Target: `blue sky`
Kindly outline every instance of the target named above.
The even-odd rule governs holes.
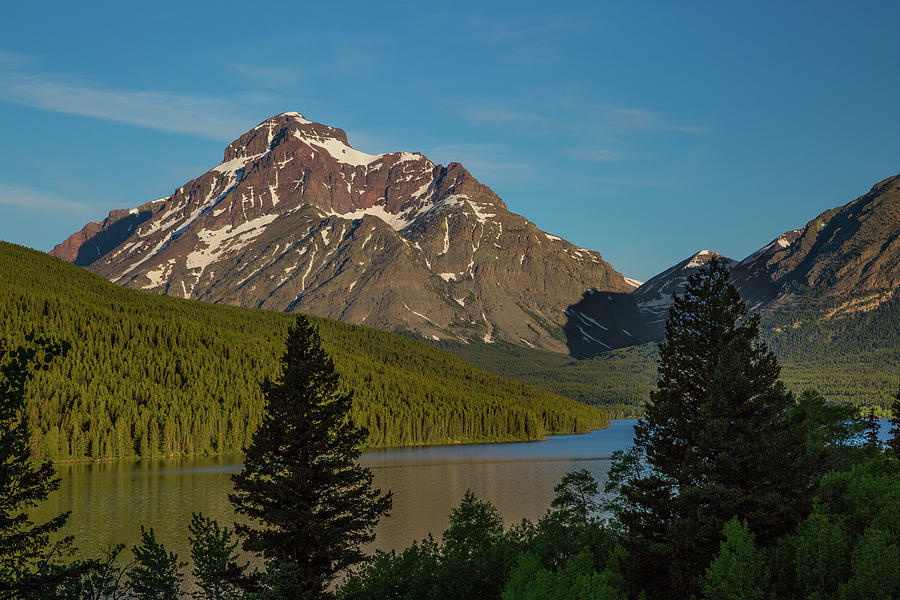
[[[226,144],[270,115],[292,110],[347,131],[351,145],[367,152],[420,151],[439,163],[458,161],[540,228],[600,253],[625,275],[645,279],[705,247],[740,259],[787,229],[799,227],[823,211],[856,198],[881,179],[900,173],[900,35],[900,2],[753,2],[425,3],[264,3],[258,9],[247,3],[14,3],[4,8],[4,34],[0,50],[0,238],[46,251],[89,220],[163,196],[220,162]]]

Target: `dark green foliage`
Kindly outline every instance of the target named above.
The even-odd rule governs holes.
[[[569,558],[561,569],[554,571],[545,568],[534,554],[526,553],[520,557],[516,567],[511,573],[502,595],[502,600],[625,600],[626,596],[618,583],[618,576],[608,569],[598,573],[594,564],[594,558],[589,549],[585,548],[579,553]]]
[[[430,536],[420,543],[414,543],[400,553],[377,551],[373,560],[358,572],[350,576],[340,589],[339,594],[340,599],[401,600],[439,599],[436,579],[440,564],[440,553],[438,544]]]
[[[221,529],[217,522],[198,513],[194,513],[189,527],[194,584],[197,590],[191,594],[195,600],[233,600],[240,597],[239,583],[243,580],[246,566],[240,566],[235,552],[238,542],[232,541],[233,533],[226,527]]]
[[[506,576],[512,564],[514,554],[508,539],[504,534],[502,518],[498,510],[490,503],[480,501],[468,490],[459,506],[451,512],[449,526],[442,537],[441,561],[437,579],[442,598],[450,600],[463,600],[471,598],[498,598],[502,591]]]
[[[812,390],[806,390],[797,397],[795,402],[788,410],[788,419],[799,420],[805,437],[804,451],[807,458],[802,462],[808,469],[807,473],[811,478],[812,487],[816,487],[828,473],[848,470],[863,458],[863,450],[857,442],[866,425],[858,415],[857,409],[852,405],[828,403],[822,393]]]
[[[762,600],[766,598],[767,577],[764,553],[756,547],[754,534],[750,530],[746,522],[734,518],[723,526],[723,539],[718,553],[706,571],[703,582],[703,597],[707,600]]]
[[[629,558],[627,571],[632,590],[646,589],[650,598],[685,597],[699,593],[699,579],[719,548],[723,525],[735,516],[747,522],[763,548],[775,542],[809,512],[812,483],[803,451],[804,435],[800,421],[787,411],[793,399],[778,380],[779,370],[775,357],[758,340],[758,318],[749,316],[735,289],[728,282],[728,269],[716,259],[690,277],[683,296],[676,298],[666,326],[666,342],[660,346],[659,379],[643,418],[636,424],[633,467],[642,466],[646,470],[631,472],[620,486],[623,499],[618,515],[625,529],[624,542]]]
[[[131,593],[137,600],[177,600],[183,577],[181,570],[187,563],[179,562],[177,555],[166,551],[162,544],[157,541],[153,529],[146,529],[141,525],[141,542],[132,548],[135,562],[127,574],[128,584]]]
[[[879,437],[880,425],[875,414],[875,410],[870,408],[866,415],[865,424],[865,443],[868,448],[881,451],[881,444]]]
[[[793,551],[779,555],[790,568],[780,574],[782,593],[825,600],[847,598],[895,598],[900,592],[900,508],[900,462],[879,453],[864,459],[847,472],[832,473],[823,481],[817,494],[814,511],[798,528],[796,534],[786,538],[782,546]]]
[[[69,514],[63,513],[42,524],[34,524],[29,515],[30,511],[58,489],[60,481],[51,462],[34,463],[29,442],[28,423],[24,415],[26,390],[36,372],[48,369],[54,358],[64,356],[69,345],[31,334],[25,337],[26,344],[13,348],[0,338],[0,597],[21,599],[51,595],[57,587],[78,576],[87,565],[65,566],[62,561],[73,553],[71,537],[52,542],[51,537],[65,525]]]
[[[257,383],[275,375],[282,339],[293,317],[282,313],[214,305],[150,294],[119,287],[78,267],[22,247],[0,242],[0,337],[13,347],[24,342],[23,331],[46,327],[75,342],[69,355],[38,374],[26,393],[25,414],[31,433],[30,446],[34,457],[66,460],[240,452],[261,420],[263,400]],[[608,424],[608,418],[599,410],[523,384],[485,373],[451,354],[403,336],[311,317],[320,329],[325,350],[333,356],[344,387],[355,391],[352,418],[370,431],[366,446],[374,447],[459,442],[539,439],[548,433],[582,432]]]
[[[841,585],[841,597],[846,600],[894,599],[900,597],[900,542],[897,535],[878,528],[871,528],[866,531],[852,555],[852,576],[846,583]]]
[[[887,443],[889,450],[893,452],[894,456],[900,460],[900,388],[893,396],[891,406],[891,415],[890,420],[891,428],[889,432],[891,436]]]
[[[599,491],[597,482],[586,469],[573,471],[566,474],[558,485],[553,489],[556,495],[550,506],[555,510],[560,516],[581,526],[586,527],[590,517],[598,511],[599,505],[597,498]]]
[[[379,552],[372,563],[349,577],[338,594],[343,600],[416,600],[421,599],[462,600],[472,598],[499,600],[507,575],[516,561],[519,533],[513,530],[505,531],[499,511],[490,503],[480,501],[468,490],[460,503],[450,514],[448,528],[443,534],[440,545],[429,537],[398,554]]]
[[[849,547],[848,540],[843,530],[826,515],[816,513],[811,515],[800,525],[794,543],[794,552],[793,561],[796,571],[797,589],[806,597],[832,597],[836,594],[839,584],[846,579],[849,569]]]
[[[278,576],[272,580],[270,596],[276,598],[321,598],[338,573],[366,559],[360,547],[374,539],[374,529],[379,519],[390,511],[392,496],[372,487],[373,476],[370,470],[357,464],[367,433],[350,419],[351,395],[341,391],[333,362],[323,350],[317,330],[306,317],[298,316],[288,331],[285,351],[281,360],[281,373],[274,382],[267,380],[262,384],[266,402],[263,420],[245,454],[243,471],[233,476],[235,493],[229,497],[237,512],[250,518],[253,525],[237,525],[237,531],[244,539],[243,549],[261,554],[267,564],[276,566]]]
[[[536,523],[526,521],[505,531],[497,509],[467,492],[458,507],[451,512],[450,525],[443,535],[440,544],[429,538],[400,552],[378,553],[374,561],[350,577],[340,590],[340,597],[346,600],[484,599],[489,600],[528,598],[591,598],[621,600],[625,598],[621,568],[622,552],[615,542],[615,532],[605,526],[592,511],[597,506],[596,483],[585,471],[567,474],[556,488],[557,494],[550,511]]]
[[[79,578],[66,583],[60,597],[75,600],[125,600],[130,597],[125,576],[130,565],[122,565],[119,561],[120,555],[125,548],[123,543],[105,549],[103,558],[92,562],[91,568],[85,570]]]

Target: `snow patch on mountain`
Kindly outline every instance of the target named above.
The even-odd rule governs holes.
[[[263,233],[266,225],[275,220],[279,215],[273,214],[255,218],[234,227],[229,226],[218,230],[202,230],[197,232],[198,238],[206,244],[206,248],[195,250],[186,256],[185,263],[186,268],[191,270],[200,269],[199,277],[208,265],[217,261],[225,254],[238,251],[259,235]]]
[[[711,258],[712,252],[708,250],[701,250],[691,258],[690,262],[684,265],[683,269],[688,269],[701,266],[707,263]]]
[[[383,158],[385,154],[373,155],[356,150],[340,140],[333,137],[313,137],[307,132],[299,131],[295,131],[293,135],[303,143],[320,148],[325,151],[333,158],[341,163],[353,166],[367,166]]]
[[[376,205],[369,208],[362,208],[355,211],[344,213],[338,213],[333,211],[325,214],[329,216],[337,216],[346,219],[354,220],[362,218],[367,215],[377,217],[397,231],[401,230],[408,226],[412,221],[412,219],[404,218],[404,216],[388,212],[383,205]]]

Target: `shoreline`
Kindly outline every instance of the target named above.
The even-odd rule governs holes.
[[[608,429],[609,425],[602,427],[596,427],[582,432],[557,433],[553,432],[544,434],[541,438],[501,440],[480,440],[466,441],[454,440],[439,443],[365,447],[360,450],[364,453],[405,449],[460,446],[469,445],[530,443],[547,441],[548,437],[563,435],[586,435],[594,431]],[[91,458],[49,461],[55,465],[65,465],[101,463],[127,462],[182,459],[191,458],[204,458],[233,455],[243,455],[242,451],[234,452],[178,454],[147,456],[114,457],[91,459]],[[611,419],[610,424],[614,421],[629,420],[631,419]],[[48,462],[46,461],[33,461],[37,462]]]

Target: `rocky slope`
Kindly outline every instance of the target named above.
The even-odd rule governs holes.
[[[456,162],[443,167],[416,153],[366,154],[352,148],[342,130],[309,121],[298,113],[282,113],[265,121],[227,146],[222,163],[176,190],[171,196],[128,211],[114,211],[103,223],[91,223],[50,252],[126,286],[179,297],[283,311],[301,311],[388,330],[410,331],[432,339],[495,340],[566,352],[574,336],[615,348],[631,340],[624,333],[587,333],[569,325],[572,311],[566,312],[589,289],[612,293],[612,299],[590,314],[600,324],[609,317],[618,328],[642,330],[621,315],[637,314],[629,283],[597,254],[544,232],[523,217],[508,211],[503,201]]]
[[[708,250],[702,250],[692,256],[683,260],[640,285],[633,293],[639,309],[645,320],[650,336],[654,339],[661,339],[664,335],[665,324],[670,306],[673,304],[673,294],[680,294],[687,283],[688,277],[697,271],[715,257],[725,260],[729,267],[733,267],[737,262],[722,255]]]
[[[744,260],[734,273],[735,281],[748,304],[771,309],[787,308],[800,300],[812,301],[830,316],[871,311],[892,298],[900,283],[900,175],[875,184],[868,193],[845,205],[822,213],[801,229],[786,233],[761,250]]]
[[[793,321],[792,326],[799,326],[800,316],[791,313],[804,312],[802,319],[830,319],[837,316],[873,311],[893,299],[900,284],[900,176],[894,176],[877,184],[866,194],[843,206],[823,212],[801,229],[788,231],[739,262],[729,261],[732,271],[732,281],[751,311],[760,311],[764,316],[764,322]],[[672,293],[684,287],[688,274],[718,254],[703,251],[652,278],[633,292],[639,307],[654,335],[661,337]]]

